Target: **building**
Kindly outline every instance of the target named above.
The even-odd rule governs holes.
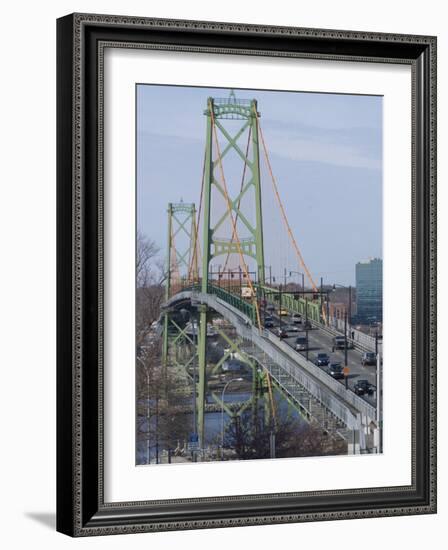
[[[382,259],[377,258],[361,261],[356,264],[356,300],[357,312],[356,319],[359,324],[370,324],[382,322]]]

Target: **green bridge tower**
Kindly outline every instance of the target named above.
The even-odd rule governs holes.
[[[206,137],[203,204],[202,279],[201,286],[202,293],[207,293],[209,284],[209,266],[212,259],[221,256],[237,255],[255,260],[258,282],[264,285],[265,275],[262,214],[262,203],[259,152],[258,113],[256,100],[237,99],[232,89],[229,98],[224,99],[208,98],[205,113],[206,119]],[[207,309],[203,304],[200,309],[199,340],[198,426],[199,442],[202,447],[204,440],[204,413],[206,389],[206,353]],[[232,150],[241,159],[244,172],[248,176],[242,180],[239,192],[230,197],[223,167],[227,156]],[[215,191],[226,202],[226,210],[217,221],[212,221],[212,213]],[[255,206],[255,222],[251,222],[241,206],[244,196]],[[230,222],[232,233],[228,238],[218,237],[219,230],[225,222]],[[240,121],[239,127],[236,133],[232,122],[233,136],[225,121]],[[247,135],[247,150],[242,150],[237,141]],[[244,232],[247,236],[241,239],[234,231],[238,226],[244,228]],[[219,139],[223,144],[221,149]]]

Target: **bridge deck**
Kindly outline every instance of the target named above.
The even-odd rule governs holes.
[[[358,429],[363,416],[372,419],[376,419],[376,409],[371,405],[342,385],[268,331],[260,330],[253,325],[254,318],[250,310],[252,306],[233,295],[226,296],[222,289],[214,294],[202,293],[195,290],[183,290],[174,296],[166,303],[166,307],[174,306],[176,302],[188,299],[205,304],[216,311],[229,321],[235,328],[237,332],[246,342],[250,342],[258,357],[254,356],[259,362],[263,359],[274,377],[280,385],[284,386],[285,392],[290,390],[285,385],[285,380],[278,374],[274,376],[274,366],[290,379],[291,378],[318,402],[349,429]],[[243,302],[247,311],[243,312],[239,302]]]

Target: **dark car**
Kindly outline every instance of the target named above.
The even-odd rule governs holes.
[[[266,316],[264,322],[264,327],[267,328],[272,328],[276,325],[274,325],[274,321],[272,317],[268,316]]]
[[[326,353],[318,353],[315,360],[315,364],[318,366],[328,366],[330,359],[329,355]]]
[[[358,380],[354,386],[354,390],[356,394],[360,396],[365,395],[373,395],[373,394],[375,390],[375,386],[371,384],[368,380],[362,379],[363,380]]]
[[[377,359],[376,354],[373,352],[365,352],[362,357],[361,362],[363,366],[370,365],[376,365]]]
[[[344,378],[344,374],[342,365],[339,363],[331,363],[328,368],[328,372],[332,377],[336,379],[340,379]]]

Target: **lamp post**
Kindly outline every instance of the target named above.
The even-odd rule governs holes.
[[[260,277],[260,272],[263,268],[264,274],[263,282],[265,285],[266,279],[266,268],[270,269],[269,270],[269,285],[272,286],[272,266],[270,265],[259,265],[257,269],[258,273],[258,280],[261,284],[262,277]]]
[[[352,326],[351,325],[351,284],[347,287],[341,284],[333,283],[333,292],[337,287],[341,288],[348,289],[349,294],[348,303],[348,315],[347,312],[347,308],[344,309],[344,365],[347,366],[348,364],[348,348],[347,335],[348,325]]]
[[[309,348],[308,341],[309,343],[308,336],[308,297],[306,297],[305,300],[305,322],[306,342],[306,359],[308,362],[309,358]]]
[[[306,291],[305,290],[304,281],[304,273],[296,271],[290,271],[289,273],[290,277],[294,274],[300,275],[302,279],[302,292]]]
[[[348,363],[348,359],[347,354],[348,356],[347,349],[347,311],[344,311],[344,363],[346,367]]]
[[[335,287],[341,288],[348,289],[349,296],[348,301],[348,324],[351,328],[351,322],[352,316],[351,312],[352,304],[352,288],[350,284],[347,288],[347,286],[335,283],[333,285],[333,291],[337,288]]]
[[[224,385],[221,396],[221,459],[223,458],[224,438],[224,395],[227,388],[232,382],[236,382],[236,381],[240,382],[243,381],[243,378],[234,378],[230,380]]]
[[[348,289],[348,315],[347,324],[349,328],[350,329],[351,329],[352,321],[352,312],[351,314],[352,306],[352,288],[350,284],[347,288],[347,286],[335,283],[331,286],[333,286],[333,291],[335,291],[336,287],[346,289]]]
[[[279,307],[278,311],[279,321],[279,337],[281,332],[282,326],[282,293],[283,287],[282,289],[282,285],[280,282],[279,289]]]
[[[149,377],[149,373],[144,362],[141,357],[136,356],[137,360],[139,360],[146,371],[146,382],[148,394],[147,401],[147,406],[146,410],[147,414],[146,416],[148,433],[147,442],[147,447],[146,451],[147,457],[147,464],[150,464],[150,436],[149,438],[150,430],[150,418],[151,420],[150,411],[149,386],[150,386]]]
[[[196,410],[197,406],[196,399],[196,348],[193,351],[193,357],[192,364],[193,368],[192,393],[192,401],[193,423],[193,433],[196,437],[197,433],[197,418]],[[189,312],[185,308],[180,310],[182,316],[185,322],[188,312],[191,324],[192,332],[192,337],[193,345],[196,346],[196,333],[195,318],[192,312]],[[196,456],[194,455],[193,459],[195,460]]]

